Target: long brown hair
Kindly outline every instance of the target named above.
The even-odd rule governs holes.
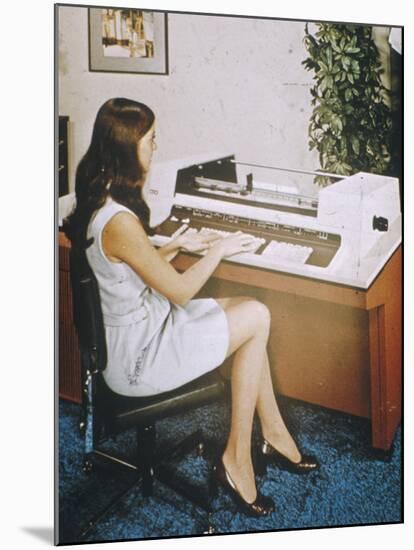
[[[149,226],[149,209],[142,197],[141,190],[145,178],[145,174],[138,157],[137,144],[153,125],[155,116],[151,109],[143,104],[126,98],[114,98],[105,102],[98,111],[94,125],[91,142],[87,151],[77,167],[75,184],[76,204],[74,211],[65,221],[64,230],[74,245],[85,247],[88,224],[94,212],[103,206],[108,196],[129,208],[137,214],[147,233],[151,233]]]

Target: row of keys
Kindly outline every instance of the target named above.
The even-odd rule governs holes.
[[[312,247],[304,246],[281,241],[271,240],[264,249],[260,255],[269,259],[282,260],[282,259],[291,262],[304,264],[312,253],[313,249]],[[198,233],[201,235],[209,235],[214,234],[222,237],[226,237],[232,234],[233,232],[205,227],[202,227],[199,231],[195,228],[189,227],[186,233]],[[267,240],[247,233],[246,234],[253,238],[253,248],[250,253],[255,253]],[[182,226],[172,237],[173,238],[184,230]]]
[[[218,235],[222,237],[226,237],[233,234],[235,232],[232,232],[221,230],[203,227],[199,230],[199,234],[204,235],[209,235],[213,234]],[[251,253],[256,252],[266,241],[266,239],[254,236],[248,233],[243,233],[252,238],[252,244]],[[198,231],[194,229],[194,231]]]
[[[306,246],[272,240],[269,243],[263,251],[261,256],[271,257],[277,259],[281,259],[304,264],[312,253],[314,248]]]

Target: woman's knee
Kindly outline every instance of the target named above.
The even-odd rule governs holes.
[[[270,311],[264,304],[254,299],[250,298],[225,310],[228,323],[230,336],[229,355],[252,338],[259,335],[267,340],[270,324]]]
[[[271,320],[271,314],[269,308],[263,303],[257,300],[252,300],[254,301],[249,302],[249,315],[255,323],[257,327],[268,330],[270,326]]]
[[[271,316],[269,309],[265,304],[255,299],[244,300],[239,309],[240,320],[246,324],[251,335],[252,336],[263,333],[268,334],[270,328]]]

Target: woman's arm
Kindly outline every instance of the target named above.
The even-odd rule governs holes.
[[[164,259],[168,262],[171,262],[179,252],[181,247],[179,243],[176,239],[174,239],[165,245],[159,248],[158,247],[158,252],[162,257]]]
[[[204,252],[210,248],[213,243],[221,238],[221,237],[214,233],[201,235],[195,230],[188,228],[188,225],[183,225],[179,231],[175,234],[176,236],[169,243],[157,249],[158,251],[164,259],[169,262],[181,251],[194,252],[199,253]]]
[[[151,244],[140,222],[132,215],[126,212],[119,212],[105,226],[102,237],[102,243],[105,254],[112,261],[124,261],[142,278],[147,285],[161,293],[172,302],[182,306],[195,296],[214,271],[223,257],[240,252],[250,250],[252,239],[249,235],[236,234],[213,243],[206,255],[181,274],[176,271],[159,253]]]
[[[157,249],[159,253],[166,261],[170,262],[179,252],[182,245],[181,240],[181,235],[188,227],[188,225],[184,225],[175,233],[175,238],[165,245]]]

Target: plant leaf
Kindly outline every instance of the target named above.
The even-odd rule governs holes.
[[[317,25],[317,34],[311,37],[305,24],[304,43],[309,55],[302,63],[306,70],[313,72],[314,86],[310,87],[312,111],[308,127],[309,141],[309,148],[318,152],[320,165],[327,170],[347,174],[360,170],[386,172],[392,164],[391,146],[392,132],[392,118],[381,79],[382,68],[376,47],[371,36],[371,27],[357,25],[321,23]],[[320,178],[316,180],[321,185],[330,184],[329,178]]]
[[[355,135],[352,135],[351,138],[351,145],[353,150],[356,155],[359,155],[360,149],[360,143],[358,139]]]
[[[327,63],[329,69],[332,69],[332,50],[330,46],[329,45],[326,49],[326,53]]]

